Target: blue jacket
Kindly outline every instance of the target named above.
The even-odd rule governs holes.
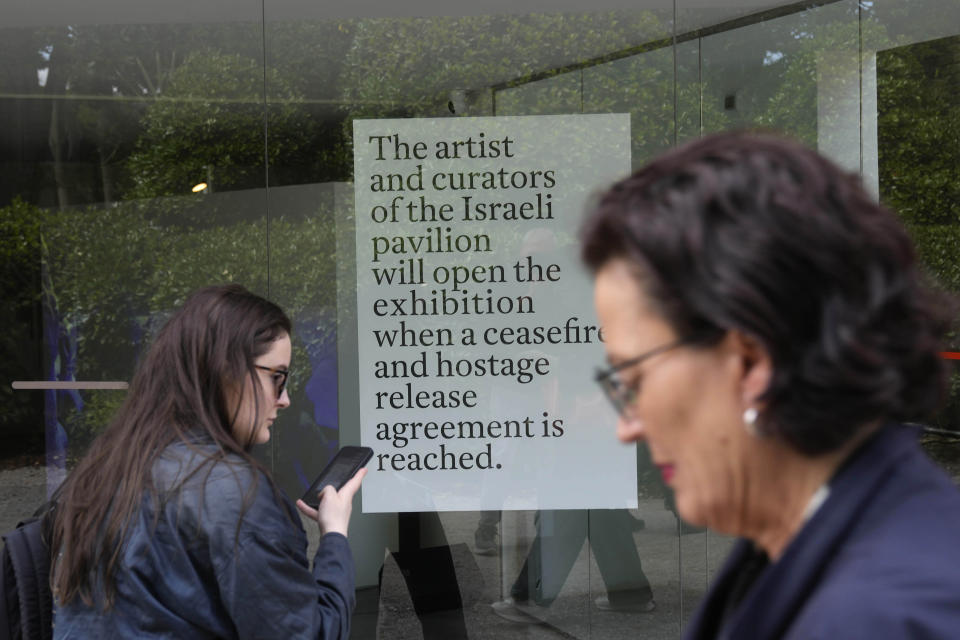
[[[766,567],[717,633],[727,595],[752,550],[751,543],[739,540],[686,632],[686,639],[824,639],[862,640],[960,638],[960,493],[946,474],[929,460],[918,444],[916,429],[889,424],[852,456],[830,482],[830,495],[786,548],[782,558]]]
[[[113,608],[105,613],[96,607],[88,607],[78,598],[55,610],[54,638],[176,638],[180,640],[206,638],[348,638],[355,600],[353,559],[346,538],[333,532],[322,537],[311,571],[306,556],[307,539],[292,502],[284,495],[279,502],[268,480],[237,457],[207,465],[194,449],[211,452],[214,445],[175,444],[168,448],[153,466],[153,476],[160,495],[159,509],[148,497],[131,525],[116,576],[117,593]]]

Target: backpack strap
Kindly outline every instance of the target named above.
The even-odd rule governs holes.
[[[8,547],[4,546],[0,554],[0,640],[13,640],[14,636],[19,634],[19,602],[16,589],[16,581],[14,575]]]
[[[33,559],[33,565],[37,582],[39,603],[39,636],[41,640],[52,640],[53,630],[53,601],[50,582],[51,566],[51,552],[46,534],[46,521],[38,517],[34,525],[37,529],[26,536]]]
[[[50,563],[50,554],[43,537],[43,522],[41,518],[34,518],[24,522],[16,529],[5,536],[6,546],[14,571],[19,599],[20,623],[24,640],[50,640],[52,636],[52,598],[49,581]]]

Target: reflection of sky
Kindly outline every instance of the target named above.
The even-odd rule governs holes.
[[[784,58],[784,53],[780,51],[771,51],[767,50],[765,54],[763,61],[763,66],[769,66],[779,61]]]

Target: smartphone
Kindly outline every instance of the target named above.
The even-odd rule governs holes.
[[[343,446],[320,473],[301,498],[305,503],[315,509],[319,506],[319,494],[325,486],[332,485],[338,492],[349,479],[353,477],[373,456],[373,451],[370,447],[356,446]]]

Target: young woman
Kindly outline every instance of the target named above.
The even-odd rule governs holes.
[[[285,387],[291,358],[290,321],[278,306],[236,285],[205,288],[195,293],[162,329],[137,370],[122,408],[62,485],[55,512],[52,545],[56,553],[51,578],[55,600],[55,638],[348,638],[354,603],[354,565],[346,537],[353,497],[362,482],[363,470],[338,492],[327,486],[317,511],[298,501],[298,510],[318,523],[322,537],[311,570],[306,557],[306,536],[291,502],[273,483],[265,469],[249,453],[254,444],[267,442],[278,411],[290,405]]]

